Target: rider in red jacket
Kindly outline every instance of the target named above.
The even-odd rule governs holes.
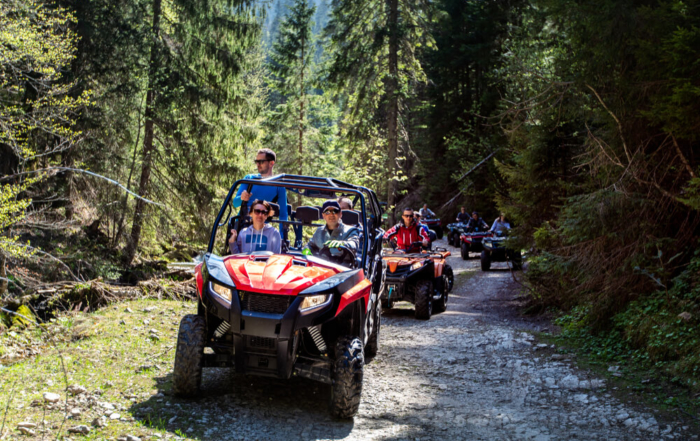
[[[399,249],[405,250],[409,249],[412,243],[422,241],[423,246],[427,247],[429,243],[429,237],[427,233],[419,224],[415,222],[412,208],[405,208],[402,217],[403,222],[394,226],[385,232],[384,239],[391,239],[395,236],[395,241]]]

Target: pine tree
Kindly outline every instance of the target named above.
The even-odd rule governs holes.
[[[423,45],[432,46],[432,38],[425,32],[428,26],[426,17],[430,8],[430,2],[419,0],[334,0],[333,5],[333,15],[327,29],[331,38],[332,58],[328,74],[329,80],[346,93],[348,110],[346,124],[351,126],[347,136],[362,138],[373,132],[373,126],[382,120],[383,135],[386,139],[386,171],[382,180],[387,183],[387,198],[389,206],[394,205],[397,186],[397,163],[399,156],[401,120],[404,97],[415,83],[425,79],[422,69],[415,52]],[[381,105],[381,113],[377,112]]]
[[[143,144],[141,156],[141,173],[138,193],[144,197],[152,191],[151,173],[155,172],[164,189],[173,193],[167,172],[176,173],[176,181],[204,204],[211,196],[206,183],[200,182],[195,168],[215,167],[217,176],[236,170],[227,162],[221,163],[220,159],[233,156],[233,152],[225,149],[231,145],[222,141],[221,130],[214,130],[216,123],[222,121],[221,115],[241,92],[240,73],[244,70],[249,49],[259,42],[259,24],[249,11],[246,1],[210,0],[187,1],[183,0],[153,0],[151,7],[152,20],[151,31],[152,42],[148,66]],[[134,211],[130,241],[127,251],[127,262],[131,262],[138,247],[145,216],[145,202],[139,198]]]
[[[303,174],[304,137],[307,125],[306,116],[306,110],[309,80],[309,70],[313,60],[312,23],[311,19],[315,12],[315,7],[310,6],[307,0],[296,0],[281,25],[277,39],[273,46],[271,70],[275,77],[276,89],[286,98],[287,104],[297,107],[298,115],[296,123],[298,132],[298,174]]]
[[[336,116],[335,108],[321,89],[317,87],[315,58],[316,46],[312,32],[315,9],[307,0],[296,0],[281,23],[277,39],[274,43],[269,67],[271,74],[271,107],[268,120],[268,132],[265,144],[277,150],[279,168],[291,173],[306,174],[328,174],[340,160],[336,155],[324,155],[332,148]],[[321,156],[325,156],[323,161],[316,160]]]

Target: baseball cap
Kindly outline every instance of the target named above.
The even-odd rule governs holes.
[[[334,208],[338,210],[341,210],[340,206],[338,202],[334,200],[328,200],[323,203],[321,212],[325,212],[326,209],[330,208]]]

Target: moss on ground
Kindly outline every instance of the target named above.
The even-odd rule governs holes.
[[[13,439],[21,434],[16,427],[22,422],[34,423],[37,437],[77,436],[66,432],[69,428],[81,425],[89,426],[92,431],[81,439],[106,439],[129,435],[148,438],[157,435],[167,438],[201,439],[201,428],[193,423],[193,417],[181,415],[169,424],[178,411],[177,401],[170,395],[172,366],[179,322],[183,315],[195,312],[197,306],[192,302],[141,300],[119,303],[90,314],[72,312],[66,313],[53,320],[43,328],[29,327],[22,330],[13,329],[0,335],[0,345],[4,350],[0,374],[0,403],[6,419],[4,429]],[[57,393],[62,399],[51,407],[44,402],[43,392]],[[65,392],[68,384],[86,387],[88,392],[75,396]],[[82,414],[63,423],[64,416],[76,407]],[[95,427],[91,423],[99,416],[106,417],[107,427]]]

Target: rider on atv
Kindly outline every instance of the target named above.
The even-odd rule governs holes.
[[[459,223],[467,224],[468,223],[470,219],[470,215],[466,212],[466,210],[464,206],[462,206],[461,209],[460,213],[457,214],[456,221]]]
[[[422,222],[421,221],[421,216],[420,212],[414,212],[414,216],[416,223],[418,223],[421,228],[428,234],[429,238],[429,243],[428,250],[432,249],[432,244],[437,238],[436,234],[434,231],[430,230],[428,226]]]
[[[340,260],[344,253],[338,248],[343,247],[353,252],[353,254],[357,252],[360,240],[358,228],[344,224],[341,219],[341,209],[339,203],[335,200],[328,200],[323,203],[322,212],[326,225],[318,228],[309,242],[309,248],[319,250],[325,247],[329,248],[331,256]]]
[[[396,237],[395,242],[398,249],[406,251],[409,250],[414,242],[421,242],[424,247],[429,247],[429,234],[414,220],[414,211],[410,208],[405,208],[402,217],[403,222],[399,223],[386,231],[383,237],[386,240],[392,240],[395,235]]]
[[[429,219],[429,218],[433,218],[436,216],[434,212],[427,207],[427,204],[424,204],[422,208],[419,211],[420,215],[424,218]]]
[[[502,234],[510,230],[511,226],[509,220],[506,220],[505,213],[501,213],[499,217],[495,219],[492,226],[490,230],[495,233],[499,233]]]
[[[478,212],[474,211],[471,218],[467,224],[467,231],[472,232],[478,229],[481,231],[488,231],[489,227],[487,223],[479,216]]]

